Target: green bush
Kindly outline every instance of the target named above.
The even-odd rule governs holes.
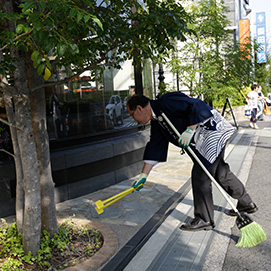
[[[18,233],[16,225],[16,222],[9,224],[3,219],[2,220],[3,225],[0,226],[0,270],[4,271],[19,270],[27,270],[26,267],[28,265],[32,266],[32,271],[34,266],[36,270],[47,270],[50,266],[53,271],[52,267],[56,265],[54,258],[58,257],[57,270],[77,263],[75,258],[80,254],[80,258],[83,256],[91,256],[100,249],[103,243],[102,236],[97,230],[93,230],[86,227],[75,225],[72,221],[71,223],[65,222],[59,225],[59,233],[55,233],[52,239],[47,231],[43,231],[41,235],[40,245],[40,249],[37,256],[35,258],[30,252],[25,256],[22,244],[22,234]],[[80,247],[81,249],[76,251],[76,247]],[[73,263],[69,260],[75,260]]]

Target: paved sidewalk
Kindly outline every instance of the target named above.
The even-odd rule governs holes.
[[[193,218],[193,200],[191,190],[186,196],[178,205],[172,213],[155,233],[141,250],[137,254],[124,270],[126,271],[147,270],[203,270],[203,268],[209,248],[215,235],[228,235],[231,233],[226,233],[220,229],[220,222],[224,212],[227,207],[227,203],[215,186],[213,190],[215,209],[215,220],[216,226],[215,230],[211,231],[190,232],[182,231],[178,228],[181,224],[185,223]],[[255,130],[251,130],[244,132],[244,130],[239,133],[228,147],[226,156],[229,163],[232,165],[231,168],[234,173],[238,174],[243,164],[244,160],[247,156],[248,149],[255,138]],[[235,222],[235,218],[228,216],[228,225],[229,231]],[[207,268],[206,270],[211,270]]]
[[[265,121],[257,123],[261,130],[257,130],[258,139],[255,148],[251,165],[249,168],[249,172],[243,172],[249,176],[246,183],[246,187],[256,203],[259,209],[256,213],[251,215],[255,222],[262,226],[266,233],[267,240],[254,247],[248,249],[235,247],[236,240],[233,237],[240,234],[238,229],[235,225],[231,230],[231,238],[228,238],[227,247],[227,251],[221,264],[217,261],[215,264],[221,268],[213,269],[209,268],[214,265],[211,263],[206,270],[225,271],[230,271],[243,270],[252,271],[256,270],[263,271],[267,271],[271,270],[271,260],[270,256],[271,238],[271,234],[270,227],[271,223],[270,206],[271,195],[270,177],[271,169],[270,165],[271,157],[271,124],[270,117],[265,117]],[[210,249],[213,255],[218,252],[217,245]],[[212,256],[208,258],[216,259]],[[224,244],[221,242],[220,246]]]
[[[266,116],[266,121],[258,123],[261,129],[257,130],[247,128],[248,122],[242,122],[238,134],[228,147],[226,155],[227,159],[231,166],[232,171],[236,173],[242,182],[247,186],[247,181],[250,180],[248,190],[256,201],[260,210],[251,216],[263,227],[267,235],[267,240],[255,247],[251,248],[238,248],[234,246],[240,237],[240,233],[235,224],[236,218],[228,216],[224,214],[227,208],[231,208],[215,187],[213,188],[215,207],[215,216],[216,228],[212,231],[191,233],[178,230],[182,223],[189,221],[193,216],[193,206],[191,193],[188,193],[166,220],[158,229],[123,270],[127,271],[144,270],[153,271],[162,270],[203,270],[214,271],[225,270],[229,271],[242,270],[271,270],[270,251],[270,219],[269,206],[271,189],[267,184],[271,154],[270,152],[271,122],[271,116]],[[264,168],[259,167],[260,164]]]
[[[104,200],[131,187],[131,183],[137,178],[126,180],[120,183],[75,199],[63,202],[57,204],[57,212],[59,218],[65,218],[72,217],[75,219],[86,219],[108,225],[118,235],[119,241],[118,250],[131,239],[132,236],[152,217],[154,213],[158,211],[169,198],[185,184],[190,177],[190,173],[192,165],[190,158],[186,155],[181,156],[179,148],[171,145],[169,149],[169,153],[168,162],[159,164],[155,167],[149,176],[144,188],[139,191],[128,195],[115,203],[105,208],[103,213],[98,215],[93,206],[97,200]]]
[[[240,236],[240,231],[236,229],[235,222],[236,218],[225,215],[224,212],[230,207],[226,201],[214,186],[215,217],[216,227],[213,231],[206,231],[193,233],[180,231],[179,226],[193,218],[193,199],[190,191],[185,190],[181,191],[185,197],[178,200],[179,204],[174,209],[167,212],[169,214],[164,222],[158,227],[150,233],[146,230],[145,233],[145,238],[136,238],[145,228],[153,230],[146,225],[102,268],[103,271],[120,270],[130,271],[147,270],[209,270],[224,270],[223,266],[228,246],[230,242],[235,244]],[[234,139],[228,146],[226,152],[227,160],[230,164],[232,171],[237,174],[241,181],[245,184],[249,177],[250,171],[254,156],[259,135],[265,134],[265,131],[271,128],[271,117],[267,116],[266,121],[258,124],[263,129],[255,130],[248,127],[249,121],[244,120],[239,123],[239,129],[238,133]],[[237,248],[237,251],[234,250],[237,257],[242,257],[242,253],[249,256],[249,249]],[[261,250],[261,246],[266,246],[266,242],[250,250]],[[239,270],[243,270],[241,261]],[[236,270],[233,263],[233,268],[228,270]],[[156,219],[157,225],[160,220]],[[256,270],[247,268],[246,270]],[[188,185],[189,181],[184,184]],[[269,270],[267,269],[258,269],[261,270]]]
[[[236,219],[222,214],[228,206],[225,200],[214,187],[214,199],[216,207],[215,215],[216,229],[212,231],[192,233],[180,231],[179,226],[193,217],[193,201],[191,193],[190,178],[192,163],[188,155],[180,155],[180,149],[170,144],[167,162],[158,164],[151,173],[143,189],[139,192],[134,192],[106,208],[102,214],[98,215],[92,205],[98,200],[104,200],[130,187],[135,178],[127,180],[99,191],[72,200],[57,204],[58,217],[88,220],[92,222],[99,223],[108,227],[116,234],[118,241],[115,255],[105,262],[101,261],[101,267],[81,269],[77,268],[73,270],[101,270],[106,271],[119,270],[134,271],[143,270],[220,270],[215,268],[224,259],[227,245],[221,245],[222,241],[216,238],[224,238],[224,242],[229,242],[232,228]],[[246,121],[234,139],[227,147],[226,156],[231,166],[232,171],[238,174],[241,180],[245,182],[248,176],[249,170],[255,150],[255,140],[257,140],[257,130],[248,129]],[[217,242],[215,257],[210,253],[210,246]]]

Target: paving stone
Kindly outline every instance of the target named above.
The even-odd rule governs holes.
[[[142,224],[142,225],[148,221],[148,219],[155,213],[152,211],[147,210],[145,211],[137,211],[131,210],[133,211],[128,211],[122,215],[124,220],[134,222],[138,224]]]
[[[133,202],[129,201],[131,202],[123,202],[120,206],[127,210],[138,210],[136,211],[143,210],[147,210],[153,212],[158,209],[158,207],[157,205],[145,202]]]

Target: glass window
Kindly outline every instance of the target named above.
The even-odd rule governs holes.
[[[128,129],[138,125],[128,113],[126,108],[127,98],[135,93],[134,68],[131,61],[126,61],[120,70],[110,69],[106,69],[101,77],[93,76],[93,71],[86,71],[74,80],[62,85],[57,85],[45,88],[46,102],[47,128],[50,141],[58,142],[59,140],[83,138],[91,136],[99,136],[102,134],[109,134],[112,132]],[[152,81],[152,67],[151,62],[147,61],[144,65],[143,72],[143,91],[146,96],[153,98]],[[0,148],[8,144],[12,146],[8,126],[0,122]],[[0,112],[1,118],[5,119],[5,110],[3,101],[0,95]],[[55,76],[60,79],[67,76],[60,72]]]
[[[47,120],[48,132],[50,140],[56,140],[62,138],[67,138],[77,136],[86,136],[98,134],[115,130],[125,129],[132,126],[138,125],[128,113],[126,107],[127,98],[134,93],[134,79],[132,62],[128,61],[122,64],[122,70],[106,69],[104,72],[102,78],[93,78],[90,71],[85,72],[74,80],[68,84],[46,89],[47,109]]]

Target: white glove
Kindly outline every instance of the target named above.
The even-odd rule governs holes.
[[[189,145],[195,132],[195,130],[189,127],[187,127],[187,128],[181,135],[178,140],[179,146],[183,148],[187,148]]]

